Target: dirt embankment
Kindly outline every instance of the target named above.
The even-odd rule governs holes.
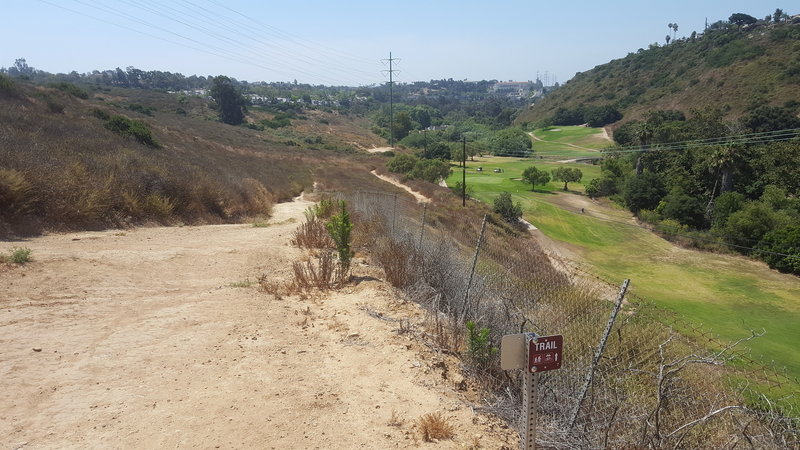
[[[493,418],[473,413],[470,401],[480,401],[458,373],[455,362],[427,350],[407,330],[419,329],[423,312],[414,305],[399,302],[374,269],[359,262],[356,283],[329,296],[316,299],[276,298],[259,291],[253,283],[262,273],[274,278],[289,278],[290,262],[303,256],[287,242],[308,203],[278,204],[268,226],[234,225],[145,229],[51,235],[20,243],[32,249],[34,261],[26,266],[0,269],[0,428],[2,448],[72,448],[95,447],[152,448],[179,447],[228,448],[462,448],[479,443],[486,448],[517,447],[516,433]],[[414,421],[424,414],[440,410],[455,427],[455,439],[435,443],[421,443]],[[12,243],[0,243],[1,252]]]

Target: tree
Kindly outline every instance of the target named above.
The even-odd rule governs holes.
[[[800,128],[800,119],[797,118],[792,109],[783,107],[767,106],[761,106],[752,110],[742,121],[743,125],[757,133],[798,128]]]
[[[666,194],[666,189],[662,177],[655,173],[649,171],[645,171],[640,175],[635,176],[629,179],[625,185],[623,191],[623,195],[626,205],[632,212],[637,213],[643,209],[652,210],[656,208],[661,200]]]
[[[793,224],[788,226],[775,229],[766,234],[756,248],[766,251],[759,256],[770,265],[769,266],[782,272],[786,272],[800,275],[800,242],[800,225]]]
[[[671,39],[671,36],[670,35],[666,35],[665,38],[666,44],[668,45]]]
[[[673,189],[662,201],[658,209],[661,214],[666,218],[673,219],[683,224],[691,226],[700,229],[704,224],[705,219],[704,214],[705,210],[704,206],[700,200],[685,193],[680,189]]]
[[[784,216],[761,202],[750,202],[745,205],[744,208],[730,215],[727,220],[723,232],[730,237],[734,243],[743,247],[754,247],[766,234],[782,225],[788,225],[784,221]],[[746,249],[739,250],[746,253]]]
[[[535,190],[535,185],[539,184],[543,185],[550,181],[550,175],[545,171],[537,169],[535,166],[530,166],[523,171],[522,175],[522,179],[526,182],[532,185],[532,191]]]
[[[240,125],[244,120],[246,109],[246,101],[230,78],[221,75],[213,78],[210,94],[216,103],[220,116],[221,121],[227,124],[234,125]]]
[[[741,26],[752,24],[757,22],[756,18],[747,14],[741,13],[733,13],[729,18],[729,22],[736,25]]]
[[[510,192],[502,192],[499,196],[494,199],[494,212],[500,214],[506,221],[514,223],[522,216],[522,209],[519,203],[514,204],[512,200]]]
[[[520,156],[528,153],[532,147],[531,137],[521,129],[515,127],[511,127],[499,131],[492,136],[489,140],[489,145],[492,151],[497,155],[510,155]]]
[[[395,173],[408,174],[412,171],[419,160],[419,158],[413,155],[405,154],[396,154],[386,165],[388,170]]]
[[[566,191],[568,190],[568,182],[579,182],[582,177],[582,170],[575,168],[559,167],[552,171],[553,180],[560,181],[564,181],[564,186],[563,190]]]
[[[781,8],[777,8],[773,14],[772,16],[773,22],[778,23],[782,20],[784,13]]]
[[[448,177],[451,170],[449,165],[447,162],[437,159],[419,159],[416,163],[413,169],[409,174],[410,178],[424,180],[432,183],[436,183],[440,180]]]
[[[397,140],[400,140],[406,137],[413,128],[412,120],[408,112],[402,111],[395,115],[393,126],[392,124],[394,138]]]

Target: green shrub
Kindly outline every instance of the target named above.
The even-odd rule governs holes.
[[[0,73],[0,93],[9,96],[16,96],[18,93],[18,89],[16,84],[14,80],[10,77],[4,74]]]
[[[408,174],[412,171],[419,160],[420,159],[415,156],[407,154],[399,154],[394,156],[391,160],[387,162],[386,166],[389,171],[396,173],[404,174]]]
[[[51,112],[55,114],[61,114],[63,113],[65,108],[63,104],[59,103],[48,97],[45,97],[45,101],[48,109]]]
[[[130,104],[125,108],[131,111],[137,112],[148,116],[152,116],[153,110],[153,108],[148,107],[138,104]]]
[[[522,209],[521,204],[518,203],[514,204],[512,200],[510,192],[502,192],[498,197],[494,199],[494,212],[499,213],[507,222],[516,222],[522,215]]]
[[[98,108],[94,108],[92,111],[92,115],[102,120],[106,121],[110,119],[110,115],[105,111]]]
[[[27,180],[23,173],[13,169],[0,169],[0,218],[5,217],[10,218],[26,212],[32,204],[33,187]]]
[[[490,334],[489,328],[485,327],[479,328],[473,320],[466,323],[467,331],[467,339],[468,355],[471,361],[480,368],[484,369],[488,367],[498,352],[497,348],[491,345]]]
[[[89,95],[88,92],[75,85],[71,83],[64,82],[60,82],[56,83],[51,83],[47,86],[66,93],[72,96],[83,99],[88,99]]]
[[[115,115],[110,117],[104,126],[111,131],[117,134],[128,137],[132,137],[139,142],[145,145],[155,148],[160,148],[160,144],[154,139],[146,123],[138,120],[128,119],[122,116]]]
[[[26,247],[13,247],[9,255],[0,254],[0,262],[7,263],[8,262],[21,265],[30,262],[31,258],[31,250]]]
[[[346,208],[346,203],[342,199],[339,203],[341,210],[340,214],[333,215],[330,220],[326,225],[328,231],[336,246],[340,262],[345,271],[349,268],[350,262],[353,255],[351,248],[351,233],[353,226]]]
[[[168,197],[154,193],[150,193],[145,198],[142,207],[145,212],[160,219],[167,219],[173,212],[175,208],[175,202]]]

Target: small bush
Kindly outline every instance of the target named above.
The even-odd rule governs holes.
[[[27,211],[32,205],[33,190],[32,186],[21,172],[13,169],[0,169],[0,218],[4,217],[9,218],[17,216]]]
[[[137,112],[148,116],[152,116],[153,110],[153,108],[147,107],[140,104],[130,104],[125,108],[131,111]]]
[[[18,93],[18,89],[16,84],[12,78],[4,74],[0,73],[0,94],[8,96],[16,96]]]
[[[336,264],[332,254],[326,250],[317,255],[317,264],[310,260],[304,264],[299,262],[294,262],[292,266],[293,270],[293,291],[308,292],[315,288],[324,291],[341,286],[347,281],[347,268],[340,264]]]
[[[20,265],[30,262],[31,258],[31,250],[26,247],[14,247],[8,256],[0,254],[0,262],[8,262]]]
[[[385,274],[386,280],[393,286],[399,288],[403,288],[411,284],[414,280],[413,264],[414,254],[414,249],[410,244],[403,242],[399,242],[392,239],[383,239],[376,245],[371,250]]]
[[[175,203],[168,197],[155,193],[151,193],[146,196],[142,205],[144,212],[163,220],[168,218],[171,215],[175,208]]]
[[[65,108],[63,104],[57,102],[48,97],[49,98],[45,98],[46,103],[48,110],[52,113],[57,114],[61,114],[63,113]]]
[[[514,223],[522,216],[522,206],[518,203],[514,204],[512,200],[510,192],[502,192],[498,197],[494,199],[494,211],[502,216],[506,221]]]
[[[498,352],[498,348],[491,346],[491,341],[489,335],[491,331],[487,327],[479,328],[473,320],[466,323],[467,331],[467,349],[470,360],[480,369],[486,369]]]
[[[428,442],[435,440],[449,439],[454,436],[454,426],[447,421],[449,420],[439,412],[427,414],[419,418],[417,422],[423,441]]]
[[[110,119],[110,115],[105,111],[98,108],[94,108],[92,111],[92,115],[102,120],[106,121]]]
[[[314,214],[306,217],[306,221],[295,230],[291,239],[291,244],[300,248],[314,249],[333,248],[335,245],[323,221]]]
[[[51,83],[47,86],[66,93],[72,96],[83,99],[88,99],[89,95],[86,91],[75,85],[71,83],[64,82],[60,82],[56,83]]]
[[[138,120],[128,119],[122,116],[115,115],[110,117],[104,126],[111,131],[117,134],[128,137],[132,137],[139,142],[145,145],[155,148],[160,148],[160,144],[153,137],[146,123]]]
[[[350,221],[350,217],[347,211],[345,201],[339,201],[341,209],[340,214],[332,216],[330,220],[326,225],[329,233],[336,246],[340,262],[345,271],[349,268],[350,262],[353,255],[351,248],[351,233],[353,225]]]

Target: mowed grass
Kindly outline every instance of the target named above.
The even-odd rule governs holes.
[[[632,282],[632,292],[660,306],[674,311],[726,341],[734,341],[749,335],[751,330],[767,330],[765,335],[746,344],[753,359],[786,368],[791,377],[800,379],[800,279],[770,270],[765,264],[736,255],[721,255],[680,248],[631,222],[631,214],[620,208],[592,202],[583,215],[578,208],[566,206],[587,199],[579,196],[585,184],[599,175],[599,167],[586,164],[562,164],[582,169],[584,176],[581,183],[569,183],[569,194],[562,191],[563,183],[553,181],[532,191],[530,185],[518,180],[523,170],[530,165],[549,170],[561,164],[535,159],[488,157],[467,163],[467,185],[474,197],[490,204],[500,192],[509,191],[515,202],[521,202],[525,218],[551,238],[567,243],[598,276],[616,284],[629,277]],[[449,186],[462,179],[461,167],[453,167],[454,171],[448,180]],[[503,173],[493,173],[494,168],[503,169]],[[474,170],[480,165],[482,172]]]
[[[532,134],[533,138],[533,146],[537,156],[541,156],[545,159],[553,160],[592,157],[599,157],[598,151],[614,143],[606,138],[603,129],[580,126],[555,126],[535,130]]]

